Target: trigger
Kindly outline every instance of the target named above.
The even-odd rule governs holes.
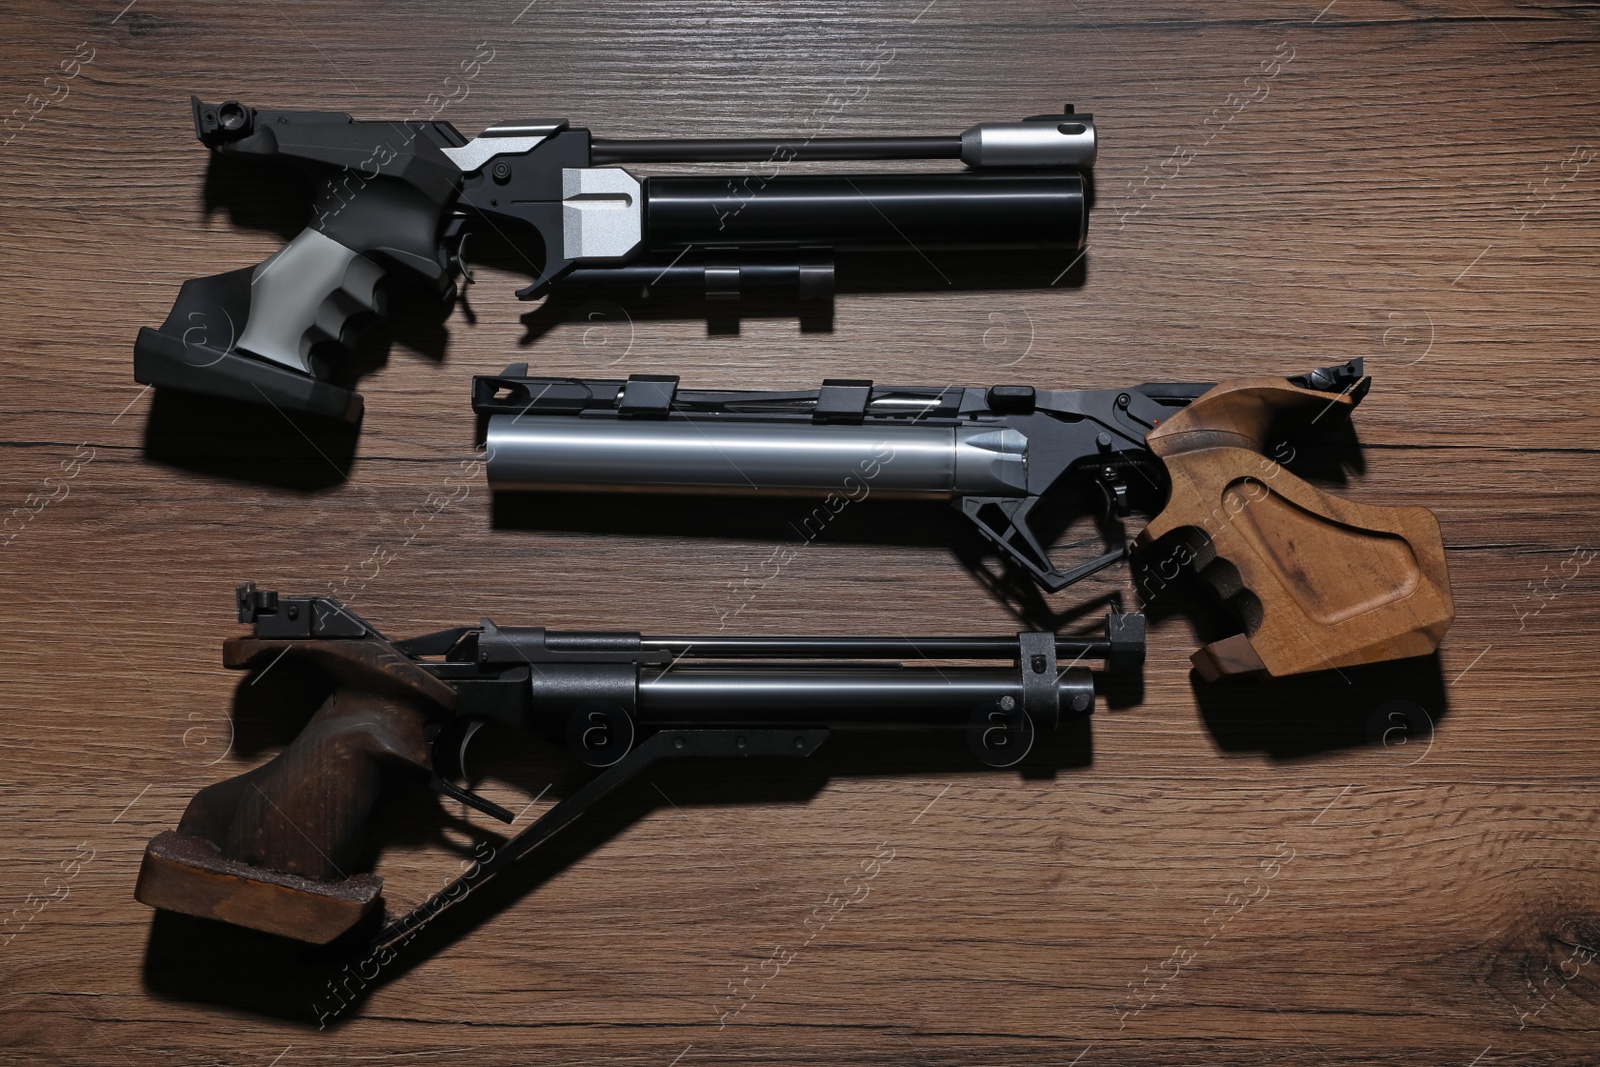
[[[452,272],[459,272],[467,284],[475,283],[475,278],[465,258],[465,250],[470,231],[463,230],[453,250],[447,252],[447,267]]]
[[[515,815],[510,810],[458,786],[439,775],[435,774],[431,783],[432,787],[441,793],[460,801],[477,810],[508,824],[515,820]]]
[[[515,816],[511,811],[487,799],[457,785],[438,771],[439,763],[437,748],[445,742],[446,734],[442,732],[433,738],[432,743],[435,747],[434,769],[430,786],[439,792],[506,823],[514,822]],[[468,745],[474,735],[484,724],[484,720],[475,720],[467,724],[456,751],[457,761],[454,769],[465,778],[464,760]]]
[[[1115,468],[1111,466],[1105,466],[1101,470],[1096,481],[1105,497],[1108,519],[1113,515],[1125,518],[1129,513],[1128,487],[1126,481],[1120,478]]]

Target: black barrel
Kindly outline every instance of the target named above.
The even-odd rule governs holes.
[[[834,263],[830,249],[718,249],[685,251],[681,249],[650,252],[621,264],[577,268],[563,278],[563,286],[635,294],[642,292],[686,293],[713,298],[764,297],[810,300],[826,299],[834,289]]]
[[[1081,248],[1087,231],[1083,179],[1077,174],[1014,174],[917,174],[840,176],[654,177],[645,181],[645,234],[650,245],[810,245],[843,249],[886,250],[951,246],[994,249]]]
[[[964,727],[970,725],[974,713],[1020,706],[1025,698],[1019,669],[963,667],[806,668],[798,667],[703,668],[678,666],[668,669],[642,671],[636,692],[639,723],[649,728],[764,727],[807,723],[845,729]],[[1083,714],[1091,705],[1095,688],[1088,669],[1074,668],[1060,672],[1055,681],[1065,714]]]
[[[962,155],[962,136],[923,137],[676,139],[614,139],[594,138],[591,143],[591,164],[597,166],[616,164],[628,165],[665,162],[707,163],[712,162],[841,161],[912,159],[960,159]]]

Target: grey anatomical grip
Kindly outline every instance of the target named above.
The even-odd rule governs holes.
[[[486,468],[490,486],[501,489],[544,490],[626,489],[660,492],[720,492],[857,493],[861,488],[903,496],[1022,495],[1026,490],[1026,437],[1012,429],[984,426],[854,426],[805,423],[783,424],[684,419],[602,419],[533,415],[496,415],[488,421]]]
[[[241,350],[304,373],[315,374],[309,358],[312,345],[324,341],[339,341],[349,319],[358,314],[377,311],[376,287],[384,272],[378,265],[322,233],[308,228],[272,257],[260,264],[251,276],[249,317],[236,345]]]

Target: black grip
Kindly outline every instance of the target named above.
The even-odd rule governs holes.
[[[233,101],[218,105],[191,100],[197,137],[221,157],[284,159],[305,171],[314,187],[310,225],[283,250],[256,267],[192,280],[185,284],[161,328],[141,330],[135,349],[135,379],[141,383],[355,422],[361,417],[361,397],[329,382],[328,356],[346,354],[362,330],[386,312],[380,280],[391,266],[411,270],[430,282],[443,297],[453,292],[452,260],[443,242],[444,221],[460,190],[461,173],[441,149],[463,143],[449,124],[426,122],[357,122],[344,113],[259,111]]]
[[[296,165],[310,177],[315,187],[311,227],[361,255],[374,254],[413,270],[448,290],[449,262],[439,240],[443,216],[455,200],[461,185],[461,170],[441,149],[462,145],[465,139],[447,123],[358,121],[344,113],[255,110],[234,101],[212,106],[192,97],[197,136],[218,155],[237,157],[276,157]]]
[[[238,336],[249,316],[252,267],[186,281],[161,328],[141,327],[134,348],[134,379],[142,384],[254,404],[271,404],[281,409],[354,423],[360,420],[364,409],[361,395],[314,376],[246,353],[237,347]]]

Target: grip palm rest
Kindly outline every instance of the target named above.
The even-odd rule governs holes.
[[[234,638],[225,643],[224,665],[237,669],[263,666],[291,652],[328,669],[339,685],[290,745],[267,764],[201,790],[190,803],[177,829],[154,837],[145,851],[134,897],[147,905],[323,945],[348,931],[380,904],[381,877],[354,870],[363,852],[364,832],[385,774],[393,770],[427,773],[429,762],[424,730],[428,717],[453,707],[457,693],[380,639],[312,641]]]
[[[1165,462],[1172,488],[1166,507],[1134,541],[1141,550],[1180,528],[1204,534],[1190,559],[1245,624],[1246,632],[1205,646],[1191,660],[1204,680],[1257,672],[1278,676],[1429,654],[1436,649],[1454,616],[1440,529],[1431,511],[1416,507],[1376,507],[1331,496],[1297,477],[1263,455],[1263,442],[1278,414],[1297,408],[1317,417],[1334,409],[1345,416],[1366,392],[1369,377],[1339,395],[1302,388],[1280,378],[1261,377],[1222,382],[1146,436],[1149,448]]]
[[[233,924],[316,944],[327,944],[359,923],[379,903],[383,879],[373,874],[358,874],[338,882],[324,883],[226,858],[215,843],[198,835],[166,830],[150,840],[143,858],[135,893],[136,899],[149,906]]]

